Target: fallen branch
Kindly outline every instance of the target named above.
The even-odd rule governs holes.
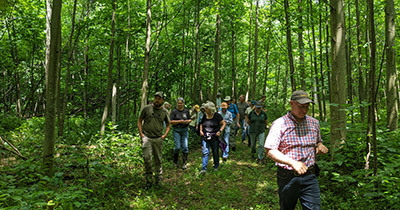
[[[22,155],[16,147],[11,143],[5,139],[0,136],[1,144],[1,148],[14,154],[18,156],[24,160],[27,160],[27,158],[23,156]],[[10,149],[5,146],[4,142],[5,142],[11,147],[12,147],[13,150]]]

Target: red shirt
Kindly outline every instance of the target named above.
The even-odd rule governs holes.
[[[268,149],[276,149],[291,158],[297,161],[303,162],[309,167],[315,164],[315,150],[317,143],[322,142],[320,132],[319,121],[307,115],[306,116],[301,123],[297,122],[289,111],[287,114],[278,119],[273,122],[266,140],[264,147]],[[293,170],[293,168],[285,164],[277,163],[276,164],[281,167],[289,170]]]

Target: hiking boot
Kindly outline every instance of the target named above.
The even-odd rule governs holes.
[[[217,172],[218,170],[218,168],[214,168],[214,172]]]
[[[222,158],[223,162],[227,162],[227,158],[225,157]]]
[[[207,171],[203,169],[200,171],[200,174],[205,174]]]
[[[173,161],[176,167],[179,168],[178,160],[179,156],[179,153],[174,153]]]
[[[183,153],[182,159],[183,163],[182,168],[183,170],[187,169],[187,162],[188,154],[187,153]]]

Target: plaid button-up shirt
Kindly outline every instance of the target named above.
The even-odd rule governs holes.
[[[287,114],[278,119],[273,122],[266,140],[264,147],[268,149],[275,149],[281,152],[291,158],[297,161],[303,162],[309,167],[315,164],[315,150],[317,143],[322,142],[320,132],[319,121],[307,115],[306,116],[301,123],[297,122],[289,111]],[[293,170],[293,168],[285,164],[277,163],[276,164],[281,167],[289,170]]]

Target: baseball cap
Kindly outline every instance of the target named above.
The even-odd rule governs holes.
[[[264,104],[260,101],[257,101],[255,105],[256,108],[261,108],[263,105]]]
[[[159,91],[155,93],[154,96],[158,96],[164,99],[165,97],[163,92]]]
[[[292,93],[291,100],[297,101],[298,103],[303,104],[309,103],[313,103],[315,102],[311,100],[307,92],[306,92],[302,90],[297,90],[299,91],[295,91]]]

